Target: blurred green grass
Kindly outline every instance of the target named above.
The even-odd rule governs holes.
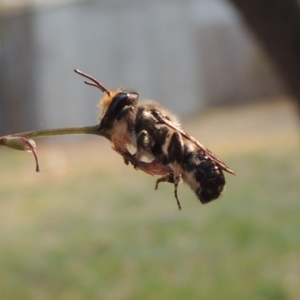
[[[190,121],[185,128],[217,154],[236,172],[237,176],[227,175],[227,190],[221,199],[207,205],[201,205],[187,186],[180,186],[179,193],[183,210],[178,213],[172,185],[161,184],[159,191],[154,191],[154,178],[123,164],[121,158],[111,151],[107,142],[99,138],[66,144],[59,142],[37,143],[42,173],[34,173],[33,157],[20,152],[0,148],[0,299],[236,299],[300,299],[300,188],[299,181],[300,169],[298,133],[294,113],[287,103],[258,105],[236,109],[218,110],[208,112],[197,120]]]

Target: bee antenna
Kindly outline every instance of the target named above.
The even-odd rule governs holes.
[[[75,72],[80,75],[92,81],[93,82],[88,81],[84,81],[85,84],[93,86],[98,88],[103,92],[110,96],[110,91],[105,88],[101,83],[91,76],[87,74],[86,74],[81,71],[77,69],[74,69],[74,73]]]

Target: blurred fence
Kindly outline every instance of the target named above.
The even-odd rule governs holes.
[[[10,14],[2,13],[0,19],[0,134],[33,129],[88,124],[96,124],[96,105],[100,92],[83,84],[83,79],[72,73],[73,68],[78,68],[96,77],[107,87],[113,89],[121,85],[138,91],[143,97],[155,99],[171,108],[175,112],[185,115],[199,111],[207,105],[233,103],[256,97],[272,96],[282,90],[279,81],[267,65],[262,55],[240,23],[238,17],[228,3],[221,0],[173,1],[144,0],[112,1],[101,1],[77,2],[45,8],[33,7]]]

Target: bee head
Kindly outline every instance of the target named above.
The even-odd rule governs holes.
[[[123,116],[122,111],[126,106],[136,106],[139,96],[136,92],[126,92],[121,88],[115,91],[111,91],[105,88],[102,84],[92,77],[76,69],[74,71],[78,74],[89,79],[91,81],[85,81],[86,84],[94,86],[100,89],[104,94],[103,98],[100,101],[99,105],[100,111],[99,118],[100,122],[99,129],[109,129],[113,124],[115,120],[119,120]]]
[[[110,92],[110,95],[107,94],[101,99],[99,104],[100,108],[100,117],[99,115],[100,124],[99,128],[104,129],[108,129],[112,127],[114,122],[120,120],[127,112],[126,107],[135,107],[137,104],[139,96],[137,93],[123,91],[123,89],[120,89],[115,92]]]

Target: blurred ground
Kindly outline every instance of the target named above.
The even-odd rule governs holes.
[[[293,104],[287,99],[279,99],[273,102],[262,102],[247,106],[212,109],[193,119],[183,121],[184,129],[213,151],[236,172],[236,176],[227,175],[227,190],[220,200],[202,206],[187,186],[180,186],[179,193],[183,210],[178,213],[172,185],[162,184],[158,191],[154,191],[154,178],[124,165],[121,158],[111,151],[107,141],[98,137],[84,139],[77,143],[53,142],[37,142],[42,173],[35,173],[33,157],[24,153],[5,149],[0,151],[0,292],[2,299],[300,299],[300,245],[299,228],[300,224],[299,177],[300,173],[298,121]]]

